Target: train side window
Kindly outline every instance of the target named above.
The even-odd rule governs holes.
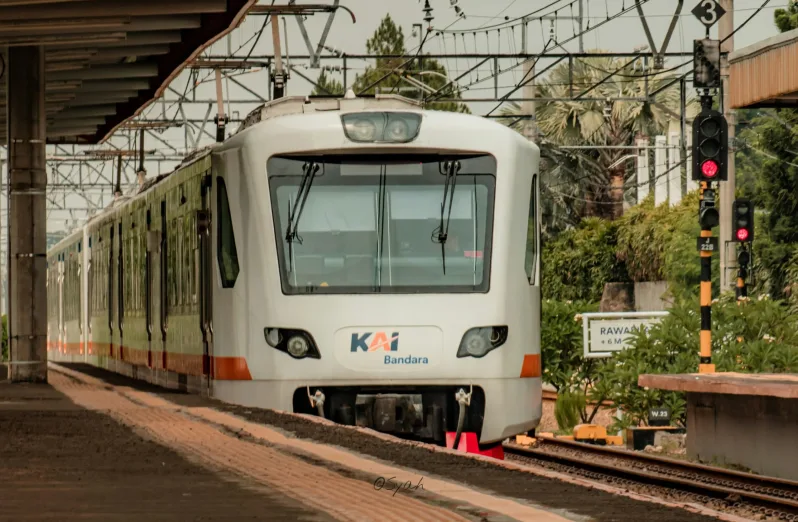
[[[530,284],[532,285],[536,284],[536,269],[538,253],[538,231],[539,227],[538,218],[538,203],[537,198],[538,180],[538,176],[534,174],[532,181],[527,229],[527,233],[525,263],[526,274]]]
[[[223,288],[232,288],[236,281],[240,271],[239,262],[238,258],[226,185],[223,179],[220,176],[217,180],[217,195],[218,229],[217,258],[219,266]]]

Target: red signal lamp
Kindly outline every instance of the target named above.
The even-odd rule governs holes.
[[[706,160],[701,166],[702,173],[705,177],[709,178],[713,178],[717,175],[718,171],[718,164],[713,160]]]
[[[749,233],[747,229],[743,228],[742,229],[738,229],[736,233],[736,236],[739,241],[745,241],[749,238]]]

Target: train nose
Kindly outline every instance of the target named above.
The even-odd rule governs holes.
[[[442,329],[433,326],[411,327],[371,326],[355,326],[341,329],[335,332],[333,349],[336,360],[347,369],[366,372],[385,371],[415,371],[439,366],[444,357],[444,338]]]

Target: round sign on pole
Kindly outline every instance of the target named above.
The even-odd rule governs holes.
[[[711,27],[715,25],[718,21],[726,12],[716,0],[701,0],[699,4],[692,10],[692,14],[703,24],[709,29]]]

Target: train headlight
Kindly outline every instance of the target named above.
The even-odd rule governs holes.
[[[313,338],[308,332],[300,330],[268,327],[264,329],[264,334],[267,344],[272,347],[287,354],[296,359],[310,358],[321,359],[320,352]]]
[[[302,358],[308,353],[309,347],[308,343],[304,337],[298,335],[289,339],[287,345],[287,350],[290,355],[296,358]]]
[[[374,122],[364,119],[356,120],[352,122],[346,127],[351,136],[354,141],[370,142],[375,140],[377,132],[377,128]]]
[[[280,333],[280,330],[276,328],[266,329],[265,332],[266,341],[271,347],[275,348],[279,345],[282,340],[282,337]]]
[[[368,143],[407,143],[414,140],[419,133],[421,122],[421,114],[406,112],[364,112],[346,114],[341,117],[344,131],[348,139],[355,142]]]
[[[390,121],[386,128],[385,137],[388,141],[402,142],[406,140],[409,134],[409,129],[407,123],[401,119],[395,119]]]
[[[474,328],[467,331],[461,340],[457,354],[457,358],[470,357],[481,358],[491,351],[499,347],[506,342],[508,331],[507,326],[496,326],[492,327],[484,327]]]

